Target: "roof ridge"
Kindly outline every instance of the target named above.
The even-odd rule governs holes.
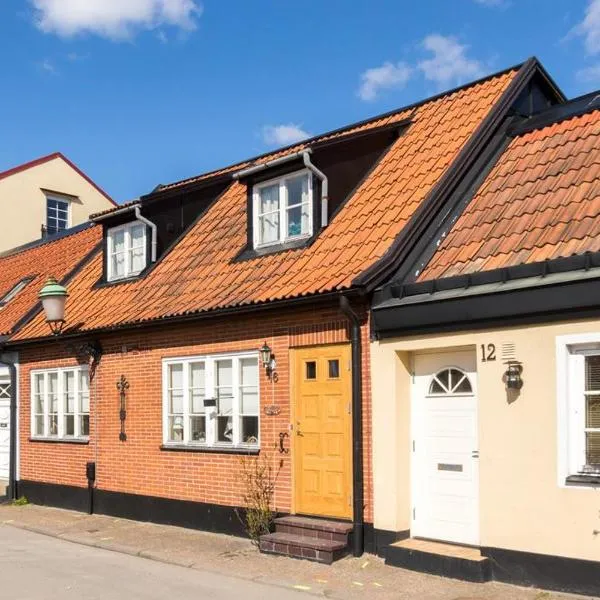
[[[59,233],[12,248],[4,252],[0,253],[0,261],[6,258],[9,258],[30,250],[40,247],[44,245],[53,243],[77,234],[96,225],[90,221],[85,221],[85,222],[73,227],[66,229]]]

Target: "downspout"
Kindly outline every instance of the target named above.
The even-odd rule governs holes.
[[[312,163],[310,159],[310,153],[308,150],[303,152],[303,161],[305,166],[321,180],[321,227],[326,227],[328,223],[328,180],[327,176]]]
[[[135,216],[137,220],[143,223],[148,226],[151,230],[151,262],[154,263],[156,262],[157,254],[157,225],[141,215],[140,206],[136,205],[134,208],[135,212]]]
[[[9,463],[9,479],[8,498],[15,501],[17,497],[17,372],[16,365],[8,360],[3,356],[0,363],[8,367],[10,376],[10,424]],[[3,349],[0,346],[0,351]]]
[[[364,489],[362,411],[362,381],[361,330],[360,321],[357,315],[351,307],[347,297],[340,296],[340,309],[349,320],[351,325],[352,401],[352,447],[353,481],[353,554],[356,558],[364,553]]]

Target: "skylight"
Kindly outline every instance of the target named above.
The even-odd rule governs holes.
[[[11,301],[21,290],[25,288],[27,284],[33,280],[33,277],[26,277],[21,280],[3,296],[0,300],[0,308],[4,307],[7,303]]]

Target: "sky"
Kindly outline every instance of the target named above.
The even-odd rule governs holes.
[[[569,98],[600,88],[600,0],[241,0],[0,0],[0,62],[2,77],[0,171],[55,151],[62,151],[119,203],[150,192],[157,185],[189,177],[403,106],[537,56]]]

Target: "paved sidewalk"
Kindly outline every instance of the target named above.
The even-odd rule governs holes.
[[[346,558],[329,567],[296,559],[261,555],[249,541],[243,539],[180,528],[132,521],[99,515],[89,515],[65,510],[31,505],[21,506],[1,505],[0,510],[0,540],[3,527],[10,526],[21,528],[81,544],[97,547],[177,565],[201,571],[225,574],[243,579],[284,587],[323,597],[344,600],[364,599],[383,600],[565,600],[581,597],[512,586],[497,583],[475,584],[440,578],[386,566],[381,559],[368,555],[361,558]]]

